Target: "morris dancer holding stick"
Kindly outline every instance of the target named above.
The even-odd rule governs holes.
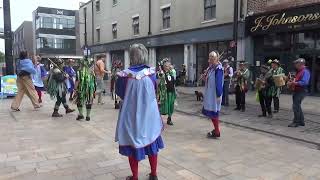
[[[209,54],[209,66],[206,71],[205,78],[206,85],[205,86],[205,90],[203,104],[203,108],[202,112],[203,114],[211,119],[214,127],[213,131],[209,132],[207,135],[208,138],[219,138],[220,136],[219,121],[219,113],[221,109],[221,100],[223,92],[224,75],[224,71],[222,65],[219,60],[220,60],[220,56],[218,52],[214,51]]]
[[[62,115],[58,113],[59,108],[61,104],[62,103],[66,111],[66,114],[71,113],[75,111],[74,109],[70,109],[68,105],[66,100],[67,88],[65,82],[65,81],[68,77],[68,74],[67,74],[62,70],[63,62],[61,59],[56,59],[56,62],[54,62],[50,59],[48,59],[54,66],[52,70],[50,72],[47,91],[50,95],[52,99],[56,98],[56,101],[53,114],[52,113],[52,117],[62,117]]]

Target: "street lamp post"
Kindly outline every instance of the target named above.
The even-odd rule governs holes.
[[[13,75],[14,73],[14,69],[12,51],[12,35],[11,24],[10,5],[10,0],[3,0],[3,6],[4,24],[4,30],[5,48],[5,56],[6,70],[6,74],[9,75]]]
[[[238,43],[237,45],[238,37],[238,12],[239,14],[238,10],[238,6],[239,6],[238,0],[234,0],[234,15],[233,30],[233,40],[235,44],[234,49],[234,62],[238,61],[237,60],[237,47]]]

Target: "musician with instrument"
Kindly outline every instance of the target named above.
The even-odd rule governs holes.
[[[272,98],[272,92],[271,88],[272,80],[272,76],[269,70],[270,70],[269,66],[263,65],[260,68],[260,73],[261,71],[259,78],[258,77],[255,84],[255,88],[258,90],[259,102],[261,106],[262,114],[257,117],[267,117],[267,112],[269,118],[272,118],[272,112],[271,108]]]
[[[239,65],[239,69],[240,70],[236,71],[234,79],[236,83],[235,90],[236,99],[236,103],[237,107],[236,106],[235,110],[241,110],[243,113],[245,110],[245,97],[248,90],[248,85],[250,76],[250,72],[246,65],[248,64],[244,61],[240,61]]]
[[[222,105],[225,106],[229,106],[229,91],[230,87],[231,79],[233,76],[233,69],[229,64],[229,60],[225,59],[223,62],[224,74],[224,83],[223,88]]]
[[[273,81],[272,85],[271,90],[273,94],[272,98],[274,102],[274,113],[278,113],[279,111],[279,99],[281,91],[281,87],[277,86],[275,82]],[[270,71],[272,76],[274,77],[278,76],[285,73],[283,69],[280,65],[281,65],[279,60],[276,59],[271,62],[271,67]]]
[[[305,126],[304,117],[303,110],[302,112],[301,104],[307,94],[308,87],[310,82],[310,71],[306,68],[305,63],[305,59],[301,58],[299,58],[293,62],[297,71],[295,78],[290,79],[288,83],[287,84],[289,88],[293,91],[293,106],[292,106],[294,114],[294,117],[293,122],[287,127],[294,127]]]
[[[60,59],[55,59],[53,62],[49,59],[54,66],[50,71],[47,91],[50,95],[52,99],[56,98],[56,102],[54,107],[54,111],[52,115],[52,117],[62,117],[62,115],[58,113],[60,105],[63,104],[64,107],[66,111],[66,114],[71,113],[75,111],[74,109],[70,109],[69,105],[67,104],[66,95],[68,91],[66,85],[65,80],[69,78],[68,74],[62,70],[63,66],[63,61]]]

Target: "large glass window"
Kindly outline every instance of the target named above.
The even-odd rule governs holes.
[[[54,39],[55,38],[49,38],[41,37],[36,40],[37,44],[36,43],[37,49],[42,48],[46,48],[63,49],[75,49],[75,40],[73,39],[62,39],[58,38]]]
[[[303,33],[298,33],[294,35],[294,40],[296,49],[304,50],[305,49],[314,49],[315,47],[315,33],[311,32],[301,32]]]
[[[204,0],[204,20],[208,20],[215,19],[216,17],[216,0]]]
[[[62,39],[55,39],[55,48],[59,49],[63,49],[64,47],[64,40]]]
[[[170,7],[162,9],[163,17],[163,29],[167,29],[170,28]]]
[[[43,17],[39,17],[36,21],[36,28],[42,28],[59,29],[71,29],[75,28],[75,18],[59,18]]]
[[[52,30],[53,26],[53,18],[49,17],[42,17],[42,26],[40,27],[47,28],[51,28]]]

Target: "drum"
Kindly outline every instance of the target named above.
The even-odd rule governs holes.
[[[274,81],[276,86],[278,87],[282,87],[285,86],[286,82],[285,81],[285,75],[284,74],[281,74],[273,76]]]

